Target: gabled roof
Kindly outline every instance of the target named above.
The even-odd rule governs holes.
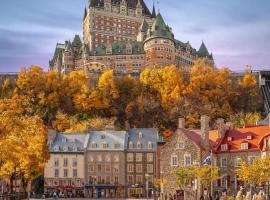
[[[235,152],[248,151],[260,150],[260,143],[265,135],[270,132],[270,130],[268,126],[256,126],[254,127],[250,127],[246,128],[236,129],[226,131],[224,138],[220,141],[218,146],[214,149],[217,153],[231,152]],[[241,144],[244,143],[249,143],[249,147],[248,150],[242,150],[241,148]],[[221,151],[221,145],[223,144],[227,144],[228,146],[228,150],[226,151]],[[251,135],[251,139],[246,138]],[[228,138],[230,138],[233,140],[228,140]]]
[[[86,146],[85,145],[85,141],[87,141],[88,135],[88,134],[79,133],[69,134],[62,133],[58,133],[50,146],[49,145],[50,152],[56,153],[59,152],[73,153],[84,152]]]
[[[128,135],[126,131],[92,131],[88,134],[90,134],[90,138],[87,147],[87,149],[93,151],[124,151],[127,147],[127,145]],[[104,149],[102,145],[107,143],[108,147]],[[93,148],[92,144],[96,144],[96,148]],[[116,149],[114,145],[119,145]]]
[[[126,0],[127,4],[128,9],[129,8],[136,9],[138,2],[140,1],[141,6],[142,4],[143,14],[150,17],[152,16],[152,15],[147,6],[143,0]],[[89,6],[92,7],[104,7],[104,0],[90,0],[89,2]],[[111,0],[113,6],[114,5],[120,5],[120,4],[122,0]]]
[[[148,147],[148,143],[151,142],[153,148],[152,149],[154,152],[157,148],[157,145],[159,141],[159,135],[157,130],[152,128],[133,128],[135,129],[130,129],[128,132],[129,135],[128,142],[132,142],[136,147],[136,145],[139,141],[143,147],[139,149],[133,148],[128,150],[130,150],[134,151],[135,150],[142,151],[147,150],[149,151]],[[141,132],[142,136],[140,139],[139,135]]]
[[[194,142],[197,146],[203,150],[205,150],[204,145],[203,146],[201,135],[197,132],[190,130],[182,128],[179,128],[181,129],[177,129],[182,133],[186,135],[185,136]]]
[[[209,51],[208,50],[204,42],[203,41],[199,49],[198,53],[199,57],[210,57]]]

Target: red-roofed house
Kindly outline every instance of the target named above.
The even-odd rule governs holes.
[[[255,126],[238,129],[234,129],[231,123],[225,123],[223,119],[218,119],[217,122],[218,129],[210,131],[209,128],[209,118],[206,116],[202,116],[201,121],[201,130],[191,130],[185,129],[185,120],[181,118],[179,121],[179,125],[176,132],[162,148],[160,165],[163,176],[168,182],[164,189],[164,194],[174,193],[177,187],[175,182],[176,178],[171,172],[174,169],[179,166],[188,166],[197,163],[202,164],[205,158],[210,155],[211,150],[213,153],[213,165],[221,168],[221,180],[214,182],[214,191],[222,191],[223,189],[227,189],[229,194],[235,194],[242,183],[238,181],[236,176],[235,171],[240,165],[239,158],[240,158],[250,163],[256,158],[270,154],[270,122],[268,126]],[[191,191],[196,189],[199,195],[201,188],[200,184],[198,183],[196,188],[189,187]],[[194,199],[194,197],[190,197],[187,199]]]

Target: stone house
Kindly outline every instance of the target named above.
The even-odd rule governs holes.
[[[154,192],[154,180],[157,176],[158,172],[157,171],[157,151],[158,147],[159,137],[158,133],[156,129],[130,129],[128,132],[128,146],[126,154],[126,179],[127,193],[127,197],[134,197],[138,198],[143,197],[151,197]]]
[[[240,159],[245,161],[249,163],[252,163],[254,159],[259,158],[263,156],[264,152],[266,153],[268,148],[268,135],[270,134],[270,130],[269,126],[256,126],[252,127],[249,127],[237,129],[233,129],[233,127],[228,128],[224,132],[221,139],[216,145],[213,149],[214,154],[213,159],[213,165],[220,167],[221,171],[220,172],[222,178],[214,183],[215,189],[221,192],[223,189],[227,189],[229,194],[235,194],[239,190],[241,185],[243,185],[242,181],[237,180],[237,176],[235,172],[240,166]]]
[[[86,134],[58,134],[51,132],[49,135],[48,142],[50,154],[50,158],[45,166],[44,173],[44,188],[45,192],[52,193],[55,191],[58,192],[62,192],[67,195],[68,193],[72,193],[74,195],[81,196],[84,191],[84,157],[85,147],[88,135]]]
[[[180,118],[179,121],[178,128],[170,139],[164,145],[161,150],[161,162],[160,160],[161,174],[162,178],[167,179],[167,184],[164,185],[164,195],[174,194],[179,187],[175,183],[176,178],[172,171],[179,166],[190,166],[194,164],[201,164],[206,157],[210,154],[210,150],[211,146],[215,143],[217,136],[217,132],[209,132],[209,117],[205,116],[201,116],[201,130],[189,130],[185,128],[185,122],[184,118]],[[199,197],[201,189],[200,184],[195,182],[190,185],[189,190],[194,191],[195,196],[197,190],[197,197]],[[195,198],[194,196],[189,198]]]
[[[125,150],[127,149],[127,145],[128,135],[126,131],[112,131],[108,130],[106,131],[92,131],[89,133],[90,137],[87,145],[86,160],[86,172],[85,177],[86,183],[85,188],[86,196],[92,198],[100,197],[105,198],[120,198],[125,196],[125,156]]]

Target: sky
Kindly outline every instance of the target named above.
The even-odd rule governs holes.
[[[198,49],[202,41],[204,41],[209,51],[213,53],[215,61],[217,67],[228,67],[235,71],[244,70],[247,65],[252,65],[254,70],[265,69],[270,70],[270,1],[268,0],[160,0],[156,4],[165,20],[172,28],[176,39],[186,42],[189,41],[194,48]],[[0,7],[0,72],[18,72],[21,67],[27,67],[31,65],[36,65],[43,66],[46,70],[48,66],[48,61],[52,58],[55,48],[56,42],[63,42],[66,40],[72,40],[75,34],[82,34],[82,20],[84,8],[87,4],[88,0],[10,0],[8,1],[2,1]],[[153,0],[146,0],[147,5],[152,10]]]

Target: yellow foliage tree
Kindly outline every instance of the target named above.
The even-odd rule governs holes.
[[[43,124],[42,120],[37,117],[25,117],[11,111],[5,111],[0,114],[0,176],[10,181],[10,188],[13,192],[13,181],[17,179],[21,180],[21,183],[24,189],[26,189],[27,183],[35,178],[40,175],[43,171],[44,166],[47,161],[49,157],[48,150],[46,142],[47,136],[47,128]]]
[[[194,169],[194,173],[196,178],[200,180],[203,186],[207,188],[210,186],[212,181],[216,181],[216,180],[220,179],[219,172],[220,172],[220,168],[218,167],[212,167],[209,163],[208,165],[200,166],[195,166]]]

